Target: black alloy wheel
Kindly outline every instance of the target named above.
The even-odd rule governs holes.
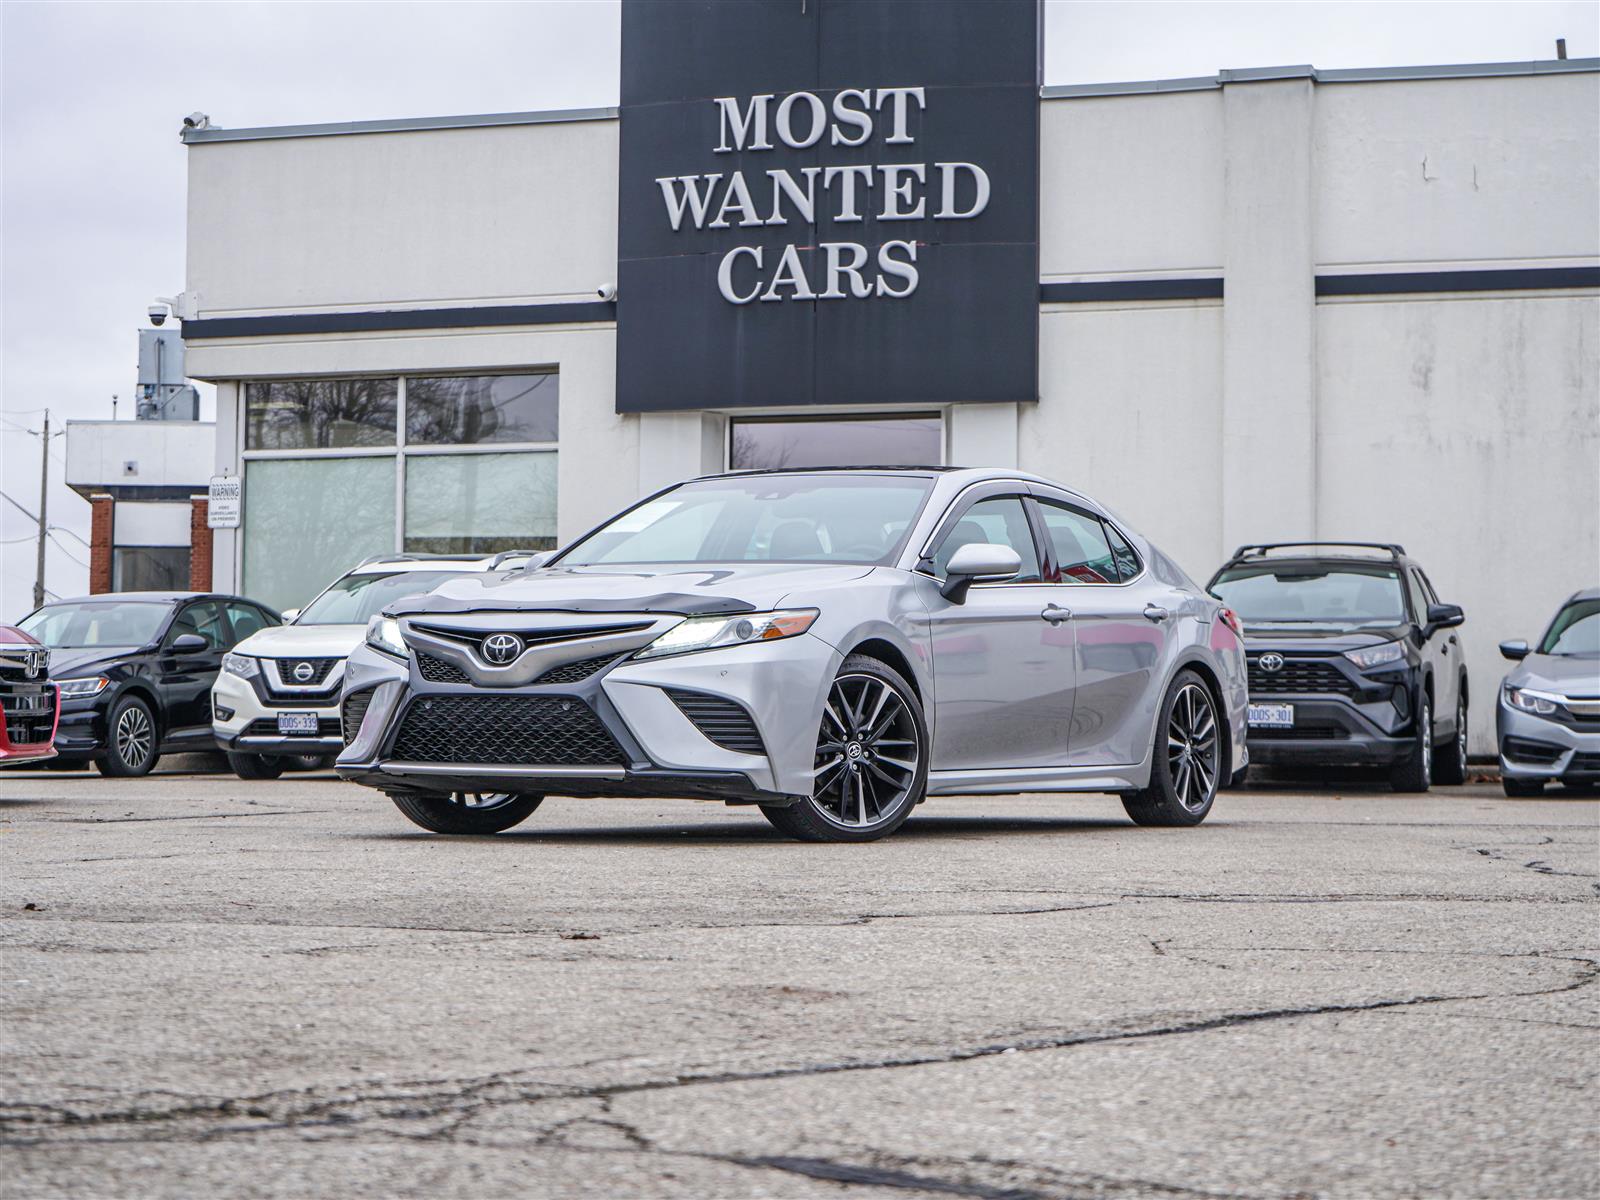
[[[390,792],[390,797],[403,814],[414,823],[431,832],[450,835],[483,835],[499,833],[520,823],[542,804],[543,796],[512,793],[457,792],[446,794],[434,794],[418,792]]]
[[[1150,780],[1145,788],[1122,796],[1126,812],[1137,824],[1149,826],[1193,826],[1205,819],[1214,802],[1224,770],[1222,732],[1215,700],[1203,679],[1193,671],[1183,670],[1174,678],[1161,708],[1154,739]]]
[[[927,778],[927,726],[917,695],[904,678],[881,661],[862,655],[847,657],[829,690],[821,718],[815,753],[814,793],[787,806],[762,806],[763,813],[776,828],[791,837],[809,841],[860,842],[875,840],[897,830],[924,795]]]
[[[1467,780],[1468,771],[1467,758],[1467,731],[1468,705],[1466,693],[1462,687],[1458,699],[1455,735],[1450,742],[1434,752],[1433,775],[1440,784],[1455,785],[1464,784]]]
[[[142,700],[132,695],[120,700],[113,706],[107,719],[107,745],[104,754],[96,760],[95,766],[103,775],[115,777],[133,777],[148,774],[159,759],[157,729],[150,707]]]

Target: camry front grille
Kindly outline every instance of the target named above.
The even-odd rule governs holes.
[[[1355,694],[1358,689],[1354,682],[1330,661],[1287,659],[1282,668],[1274,673],[1261,669],[1258,659],[1251,659],[1248,664],[1248,685],[1250,695],[1326,693],[1350,695]]]
[[[459,685],[471,685],[472,680],[462,669],[453,664],[417,650],[416,659],[419,673],[424,680],[429,682]]]
[[[619,656],[614,653],[568,663],[551,669],[533,681],[538,685],[549,685],[575,683],[588,678],[610,664]]]
[[[621,749],[588,705],[573,697],[475,694],[471,695],[425,695],[416,697],[408,708],[392,749],[392,757],[407,762],[550,766],[609,766],[623,763]]]

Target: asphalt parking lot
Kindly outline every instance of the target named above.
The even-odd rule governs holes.
[[[1228,793],[1198,830],[1135,829],[1111,796],[933,800],[896,836],[872,846],[783,842],[758,816],[694,802],[549,800],[525,825],[495,839],[443,840],[413,828],[381,797],[319,773],[262,783],[174,772],[121,782],[80,774],[0,775],[0,1132],[6,1196],[439,1196],[780,1197],[1593,1196],[1599,1187],[1600,855],[1594,799],[1507,800],[1486,783],[1410,798],[1360,786]]]

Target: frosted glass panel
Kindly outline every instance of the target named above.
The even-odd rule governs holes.
[[[556,452],[410,456],[406,465],[406,493],[405,550],[415,553],[489,553],[510,549],[551,549],[556,545]]]
[[[366,557],[394,551],[395,462],[391,457],[259,460],[247,463],[244,488],[244,594],[275,608],[304,607],[321,589]]]

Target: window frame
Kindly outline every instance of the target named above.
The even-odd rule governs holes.
[[[1034,500],[1038,525],[1037,536],[1041,538],[1049,552],[1051,572],[1059,575],[1059,564],[1055,561],[1053,541],[1049,537],[1042,512],[1036,512],[1039,502],[1048,502],[1075,511],[1099,521],[1105,530],[1114,531],[1128,547],[1139,568],[1130,578],[1120,579],[1121,569],[1118,563],[1118,581],[1099,584],[1087,584],[1056,579],[1051,585],[1077,589],[1086,587],[1101,588],[1129,586],[1142,580],[1149,571],[1149,563],[1132,538],[1118,523],[1079,498],[1065,492],[1044,489],[1034,484],[1030,490],[1030,498]],[[1112,557],[1115,564],[1117,554],[1112,546]]]
[[[182,633],[175,633],[179,623],[188,612],[208,604],[214,606],[222,641],[216,647],[208,647],[208,651],[221,654],[228,651],[237,642],[228,640],[232,637],[232,624],[223,599],[215,596],[206,596],[187,601],[176,607],[159,641],[160,650],[164,653],[170,651],[173,644]]]
[[[942,584],[943,579],[932,567],[938,546],[975,504],[992,499],[1016,498],[1021,503],[1039,566],[1041,578],[1036,580],[1015,579],[975,582],[973,588],[1049,586],[1045,578],[1045,548],[1040,541],[1040,523],[1030,504],[1033,497],[1022,480],[986,480],[970,485],[953,498],[920,549],[912,571]]]
[[[1121,568],[1116,559],[1116,552],[1106,532],[1113,527],[1101,516],[1081,506],[1070,504],[1052,497],[1034,494],[1031,498],[1033,502],[1032,510],[1037,520],[1036,536],[1040,537],[1047,549],[1050,560],[1047,567],[1042,568],[1046,582],[1076,588],[1101,588],[1121,585]],[[1076,514],[1093,522],[1100,527],[1112,567],[1118,578],[1094,583],[1065,578],[1056,556],[1055,547],[1043,510],[1047,504]]]
[[[914,470],[920,467],[942,467],[949,464],[949,422],[945,410],[892,410],[830,412],[826,411],[793,413],[730,413],[726,415],[722,436],[723,450],[722,459],[724,471],[758,471],[771,468],[736,467],[732,464],[736,426],[747,424],[804,423],[840,423],[891,420],[936,420],[939,424],[939,462],[908,464],[902,468],[893,468],[891,464],[875,463],[863,466]],[[793,468],[797,470],[824,470],[828,467]]]

